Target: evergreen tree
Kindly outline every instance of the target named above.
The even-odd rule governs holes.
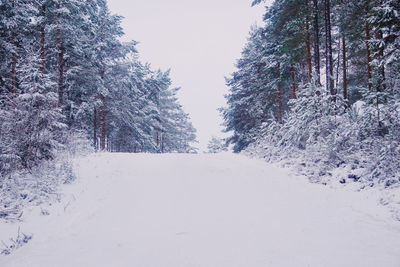
[[[399,95],[399,6],[398,1],[384,0],[343,1],[323,0],[301,1],[291,0],[275,0],[264,16],[265,25],[256,31],[252,30],[249,40],[244,49],[236,71],[228,81],[230,93],[226,96],[228,107],[223,109],[226,131],[232,131],[232,135],[227,141],[234,144],[234,151],[238,152],[249,146],[257,145],[268,148],[266,157],[296,157],[307,154],[307,161],[322,162],[321,168],[332,168],[345,162],[356,159],[364,162],[368,172],[365,176],[372,179],[387,180],[399,175],[399,163],[392,160],[399,157],[400,145],[398,137]],[[319,59],[322,50],[325,55],[324,60]],[[263,2],[255,0],[254,5]],[[326,72],[323,77],[321,71]]]
[[[176,89],[170,89],[171,83],[168,72],[152,71],[149,64],[144,64],[139,61],[135,42],[122,43],[119,39],[123,34],[121,23],[122,17],[110,13],[106,0],[40,0],[34,1],[13,0],[0,2],[0,175],[10,174],[18,169],[31,168],[45,160],[51,160],[56,152],[68,142],[67,138],[75,132],[83,132],[92,137],[94,147],[99,150],[131,152],[194,152],[192,144],[195,140],[195,131],[182,107],[177,100]]]

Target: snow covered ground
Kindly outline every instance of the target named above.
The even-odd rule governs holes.
[[[139,154],[97,154],[78,160],[76,168],[79,180],[63,187],[61,201],[50,206],[34,207],[24,213],[25,221],[20,223],[0,223],[0,241],[7,243],[10,237],[15,238],[18,232],[32,234],[34,239],[8,256],[0,256],[0,267],[118,267],[122,266],[151,267],[250,267],[287,266],[396,267],[400,266],[400,223],[393,220],[388,210],[378,205],[376,197],[367,191],[358,193],[309,183],[306,178],[290,176],[289,171],[261,161],[227,153],[212,155],[185,155],[179,154],[161,155]]]

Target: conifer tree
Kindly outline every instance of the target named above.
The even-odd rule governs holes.
[[[0,2],[0,175],[10,174],[18,170],[29,169],[46,160],[51,160],[54,156],[67,142],[67,137],[76,132],[83,133],[92,140],[95,149],[121,152],[194,152],[192,144],[195,140],[195,131],[182,107],[178,102],[175,90],[170,88],[171,83],[168,72],[153,71],[148,64],[144,64],[139,61],[135,42],[122,43],[119,39],[123,34],[121,23],[122,17],[110,13],[106,0],[39,0],[35,1],[12,0]]]

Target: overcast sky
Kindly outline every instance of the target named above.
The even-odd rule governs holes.
[[[250,7],[251,0],[153,0],[108,0],[111,12],[124,16],[123,27],[126,34],[123,40],[135,40],[141,43],[138,47],[141,59],[152,64],[153,68],[165,70],[171,68],[171,75],[173,82],[173,86],[182,88],[179,95],[181,104],[190,115],[193,123],[198,132],[199,147],[204,150],[211,136],[222,136],[221,118],[217,109],[226,104],[223,95],[228,92],[224,78],[234,71],[234,65],[246,41],[251,25],[261,23],[264,10],[263,6]]]

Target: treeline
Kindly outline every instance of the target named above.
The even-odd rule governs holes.
[[[234,145],[234,149],[237,153],[250,146],[262,147],[265,157],[275,158],[304,156],[306,161],[323,162],[323,166],[339,166],[343,164],[352,164],[353,168],[363,168],[370,178],[394,179],[399,177],[400,163],[400,2],[396,0],[276,0],[267,10],[264,16],[264,26],[251,29],[250,37],[237,64],[237,70],[226,80],[231,92],[227,95],[228,108],[222,110],[225,121],[226,130],[234,133],[228,141]],[[255,0],[252,4],[260,4],[262,0]]]
[[[172,88],[168,72],[153,71],[148,64],[144,64],[139,61],[135,42],[123,43],[118,39],[123,35],[121,24],[122,17],[110,14],[106,0],[0,0],[0,174],[21,168],[30,168],[43,160],[53,159],[54,151],[65,146],[68,132],[81,132],[92,140],[93,146],[99,151],[133,152],[190,152],[195,150],[189,144],[195,140],[195,130],[178,102],[176,95],[178,89]]]

